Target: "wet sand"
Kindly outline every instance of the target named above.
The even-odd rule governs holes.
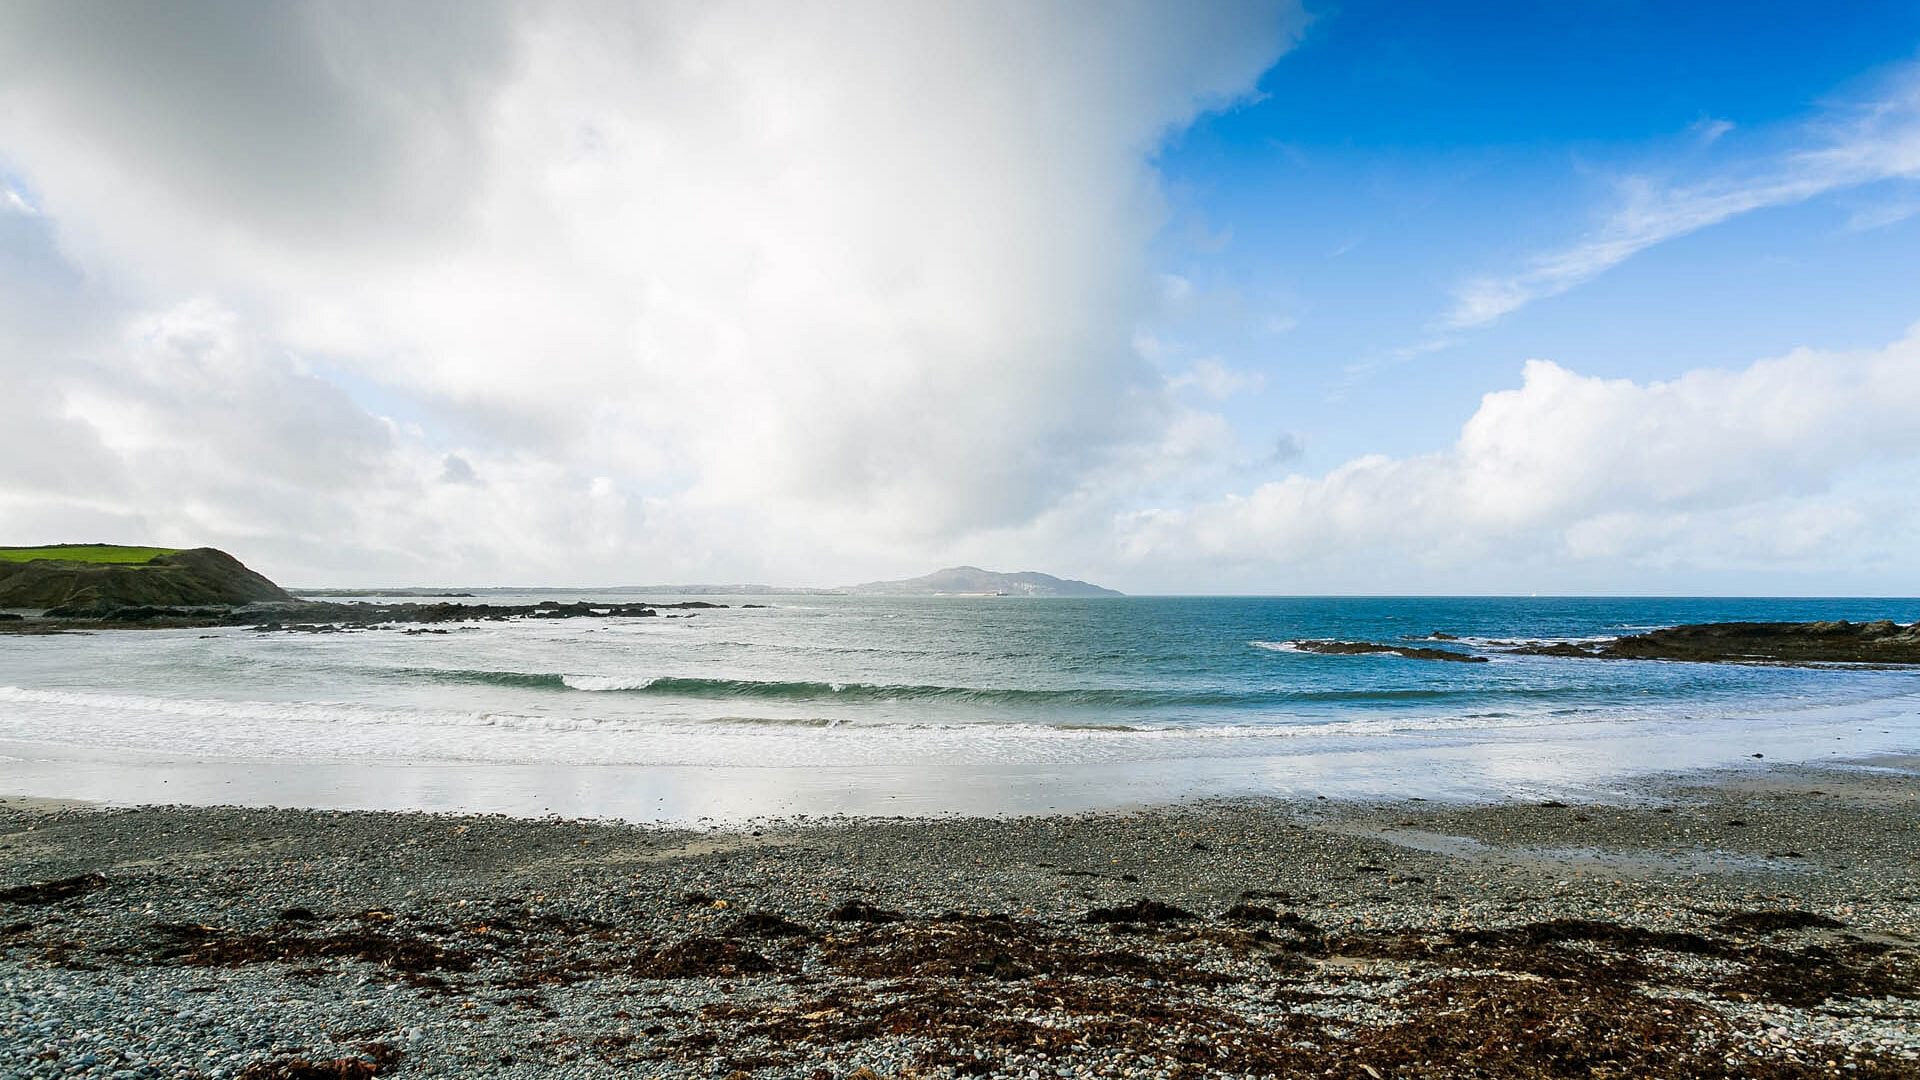
[[[82,809],[0,803],[0,1054],[20,1076],[1040,1076],[1913,1077],[1920,1062],[1920,760],[1887,754],[1855,764],[1768,767],[1643,780],[1600,801],[1232,800],[1102,814],[987,818],[781,818],[711,827],[652,828],[573,820],[221,808]]]
[[[163,726],[93,734],[119,741],[106,745],[62,742],[67,732],[37,733],[34,740],[0,737],[0,794],[123,806],[173,804],[587,817],[656,824],[732,822],[793,815],[989,816],[1099,812],[1218,799],[1383,801],[1414,796],[1477,804],[1514,799],[1615,802],[1633,798],[1642,777],[1659,771],[1719,769],[1728,781],[1766,777],[1775,763],[1867,760],[1914,745],[1920,734],[1920,715],[1863,716],[1842,706],[1723,723],[1584,721],[1461,730],[1408,731],[1380,737],[1327,736],[1308,726],[1279,735],[1162,747],[1148,739],[1115,760],[1052,759],[1025,745],[1015,758],[944,757],[902,743],[900,760],[851,764],[833,755],[856,752],[870,734],[856,733],[824,760],[794,763],[789,742],[752,732],[707,763],[676,763],[668,746],[665,761],[492,760],[463,744],[390,756],[352,754],[352,747],[294,746],[214,740],[194,749],[141,744]]]

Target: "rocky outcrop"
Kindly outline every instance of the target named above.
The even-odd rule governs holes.
[[[1486,657],[1451,650],[1366,642],[1326,640],[1296,640],[1288,644],[1304,652],[1332,655],[1389,654],[1411,659],[1474,663],[1488,662]]]
[[[1550,643],[1522,644],[1507,650],[1524,654],[1591,658],[1787,664],[1920,664],[1920,622],[1905,626],[1886,620],[1872,622],[1822,621],[1803,623],[1765,622],[1716,623],[1680,626],[1594,643]]]
[[[293,598],[272,582],[224,552],[209,547],[162,553],[145,562],[100,563],[41,557],[23,562],[0,561],[0,608],[61,609],[70,612],[106,612],[126,608],[230,606],[267,602],[290,602]]]
[[[669,603],[562,603],[551,601],[525,605],[334,602],[295,601],[239,605],[163,606],[141,605],[114,607],[72,606],[51,608],[37,617],[0,622],[0,634],[36,634],[105,629],[249,627],[261,631],[329,633],[403,629],[407,633],[446,634],[449,630],[430,625],[582,618],[695,618],[702,609],[719,609],[727,606],[698,600]]]

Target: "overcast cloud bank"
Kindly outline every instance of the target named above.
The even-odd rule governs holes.
[[[1249,463],[1277,470],[1296,453],[1251,455],[1217,406],[1275,380],[1140,347],[1140,327],[1167,298],[1149,249],[1167,219],[1154,151],[1202,114],[1243,100],[1307,22],[1291,4],[696,4],[200,5],[188,18],[163,8],[20,3],[0,7],[0,371],[0,540],[111,539],[222,545],[282,580],[319,584],[763,580],[812,584],[914,573],[951,561],[1047,569],[1136,589],[1512,589],[1480,571],[1485,559],[1524,560],[1544,582],[1618,588],[1649,568],[1886,566],[1887,528],[1914,535],[1911,507],[1850,493],[1854,477],[1914,460],[1920,350],[1913,337],[1868,354],[1811,353],[1649,385],[1597,380],[1535,360],[1518,388],[1489,394],[1451,450],[1248,484]],[[1565,284],[1535,268],[1496,288],[1502,310]],[[1657,222],[1698,219],[1706,194],[1682,192],[1651,200]],[[1904,141],[1837,171],[1910,169]],[[1462,325],[1499,315],[1482,298]]]

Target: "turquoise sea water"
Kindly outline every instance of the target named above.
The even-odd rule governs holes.
[[[976,777],[1054,771],[1068,787],[1113,766],[1179,788],[1182,776],[1210,776],[1196,791],[1232,792],[1237,760],[1268,787],[1391,788],[1433,771],[1436,789],[1524,784],[1527,754],[1538,757],[1541,782],[1745,758],[1764,741],[1778,757],[1863,752],[1920,745],[1920,673],[1493,656],[1489,664],[1449,664],[1387,656],[1322,656],[1288,650],[1294,638],[1406,641],[1444,630],[1467,648],[1486,641],[1582,639],[1705,620],[1920,619],[1920,601],[1836,599],[1351,598],[877,599],[837,596],[715,597],[731,606],[685,618],[552,620],[460,625],[447,634],[143,631],[0,640],[0,783],[58,772],[48,761],[113,759],[159,766],[232,762],[346,766],[691,768],[838,775],[846,784],[957,772]],[[577,599],[579,594],[541,593],[487,600]],[[1300,785],[1288,780],[1288,760],[1301,762]]]

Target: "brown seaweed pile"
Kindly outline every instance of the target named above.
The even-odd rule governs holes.
[[[239,1080],[369,1080],[397,1066],[401,1058],[398,1051],[385,1043],[372,1043],[361,1047],[359,1055],[317,1061],[298,1057],[268,1059],[250,1064],[237,1073]]]
[[[1145,897],[1066,920],[1007,914],[911,914],[843,901],[814,929],[798,913],[713,911],[617,926],[596,920],[508,913],[462,926],[377,910],[337,916],[290,910],[264,929],[154,923],[144,949],[112,956],[78,946],[53,960],[223,967],[351,965],[443,995],[489,995],[506,1015],[562,1016],[540,994],[594,979],[594,994],[630,996],[631,1024],[618,1030],[569,1032],[567,1045],[611,1064],[745,1072],[817,1059],[822,1048],[852,1054],[868,1039],[907,1040],[921,1075],[986,1075],[1044,1065],[1112,1072],[1138,1067],[1190,1078],[1217,1075],[1525,1080],[1564,1076],[1781,1080],[1841,1076],[1881,1080],[1914,1075],[1914,1063],[1847,1046],[1764,1041],[1742,1011],[1759,1002],[1817,1014],[1874,999],[1920,1000],[1920,952],[1854,935],[1836,918],[1784,908],[1704,913],[1686,930],[1571,917],[1465,929],[1422,926],[1324,928],[1301,913],[1243,901],[1214,917]],[[328,1060],[272,1059],[242,1073],[256,1080],[375,1077],[396,1064],[398,1055],[368,1046],[360,1054]],[[684,1008],[664,984],[688,979],[722,987],[724,997]],[[530,1059],[555,1048],[553,1037],[526,1045]]]

